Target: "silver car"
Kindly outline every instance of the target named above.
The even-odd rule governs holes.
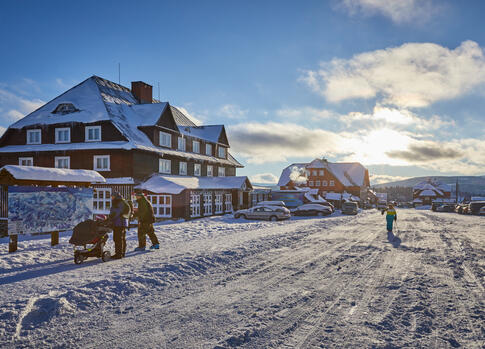
[[[254,219],[275,221],[280,220],[289,219],[291,216],[290,212],[287,208],[278,206],[257,206],[247,209],[239,210],[234,213],[234,218]]]

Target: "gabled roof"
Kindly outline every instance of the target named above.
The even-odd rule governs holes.
[[[295,168],[299,170],[309,168],[325,168],[333,174],[335,178],[345,186],[363,186],[365,183],[366,168],[359,163],[334,163],[323,161],[316,159],[309,163],[295,163],[285,168],[282,173],[278,182],[278,186],[286,186],[291,180],[290,176],[293,169]]]
[[[126,137],[126,141],[110,142],[97,142],[93,144],[101,149],[137,149],[154,152],[161,154],[169,154],[189,158],[195,158],[217,163],[241,167],[243,166],[230,155],[227,160],[205,155],[196,156],[191,153],[165,149],[155,146],[144,132],[139,127],[157,125],[168,106],[177,126],[186,126],[197,132],[198,138],[211,140],[217,144],[215,133],[219,138],[224,129],[223,125],[209,126],[198,126],[178,109],[166,103],[139,104],[128,88],[97,76],[92,76],[44,105],[9,127],[18,129],[29,126],[76,122],[87,124],[102,121],[109,121]],[[47,144],[23,146],[7,146],[0,148],[0,152],[56,150],[66,150],[91,148],[94,146],[81,143],[67,143],[65,144]],[[53,114],[59,104],[71,103],[78,111],[65,114]]]
[[[158,174],[154,174],[135,188],[149,191],[155,193],[179,194],[186,189],[224,189],[228,190],[233,189],[239,189],[243,190],[252,188],[251,184],[246,176],[214,177],[175,176],[171,176]]]

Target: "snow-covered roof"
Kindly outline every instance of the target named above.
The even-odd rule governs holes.
[[[427,190],[423,190],[419,195],[421,197],[432,197],[437,196],[436,192],[434,190],[426,189]]]
[[[190,136],[209,141],[214,143],[218,143],[220,134],[221,134],[224,125],[208,125],[206,126],[178,126],[180,133],[186,136]]]
[[[283,170],[278,182],[278,186],[286,186],[291,180],[290,176],[295,167],[299,169],[312,168],[325,168],[331,172],[336,178],[339,181],[345,186],[363,186],[365,183],[365,178],[366,170],[364,166],[359,163],[334,163],[323,161],[319,159],[315,159],[310,163],[296,163],[290,165]]]
[[[340,200],[341,198],[341,194],[339,193],[328,193],[325,195],[325,199],[328,200]]]
[[[209,161],[215,163],[244,167],[228,153],[228,159],[224,159],[174,150],[168,150],[154,145],[145,133],[137,127],[142,126],[155,125],[169,104],[163,103],[139,104],[128,88],[96,76],[92,76],[44,105],[10,126],[10,128],[19,129],[27,126],[44,125],[73,122],[79,122],[87,124],[102,121],[111,121],[116,128],[126,137],[128,141],[107,142],[50,144],[9,146],[0,148],[0,152],[20,152],[57,150],[61,151],[70,150],[93,149],[123,149],[127,150],[136,149],[144,150],[161,154],[168,154],[182,157]],[[211,141],[216,143],[223,125],[207,126],[198,126],[193,122],[177,108],[170,106],[174,118],[179,128],[188,127],[192,132],[192,136]],[[65,114],[53,113],[59,104],[71,103],[78,111]]]
[[[415,203],[421,203],[424,201],[420,200],[422,199],[416,198],[412,201]]]
[[[97,172],[92,170],[85,170],[65,169],[30,166],[4,165],[0,170],[0,172],[7,171],[14,179],[21,180],[37,181],[62,182],[72,182],[95,183],[101,183],[106,182],[105,178]]]
[[[114,185],[119,184],[117,185],[126,184],[133,184],[135,183],[133,178],[131,177],[119,177],[115,178],[106,178],[106,184],[112,184]]]
[[[159,174],[154,174],[144,182],[135,187],[135,188],[149,191],[155,193],[179,194],[186,189],[246,189],[247,182],[251,186],[250,182],[246,176],[211,177],[178,176],[166,176]]]

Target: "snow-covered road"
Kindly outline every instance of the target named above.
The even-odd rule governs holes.
[[[207,218],[190,222],[157,225],[157,233],[162,246],[160,251],[140,253],[129,252],[126,259],[105,263],[92,258],[80,265],[74,265],[67,235],[52,249],[47,238],[19,242],[19,253],[8,254],[6,244],[0,244],[0,347],[72,347],[95,348],[107,346],[117,348],[226,348],[235,347],[258,348],[371,347],[482,348],[485,344],[485,218],[407,209],[400,209],[397,236],[391,243],[385,231],[385,220],[376,210],[364,211],[357,216],[294,219],[283,222],[263,222],[236,220],[228,216]],[[136,234],[133,230],[129,235],[128,248],[131,252],[136,245]]]

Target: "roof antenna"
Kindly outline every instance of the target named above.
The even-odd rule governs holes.
[[[119,85],[121,85],[120,80],[120,63],[118,63],[118,71],[119,75],[118,73],[119,77]]]

